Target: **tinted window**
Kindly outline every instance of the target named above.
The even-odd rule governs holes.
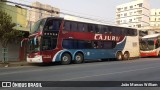
[[[82,23],[78,23],[78,31],[82,32],[83,30],[83,24]]]
[[[83,28],[83,32],[88,32],[88,29],[87,26],[88,28],[87,24],[84,24]]]
[[[85,49],[86,47],[85,43],[87,42],[81,40],[79,41],[78,42],[78,49]]]
[[[116,42],[110,41],[105,41],[103,45],[104,45],[103,48],[107,49],[111,49],[115,48],[116,44]]]
[[[108,33],[111,34],[112,34],[112,27],[110,26],[108,26]]]
[[[57,39],[54,39],[50,37],[43,37],[42,50],[51,50],[56,48],[57,44]]]
[[[71,27],[71,25],[69,21],[65,21],[64,26],[64,30],[69,31],[70,31]]]
[[[99,26],[97,25],[95,25],[95,33],[99,33]]]
[[[63,48],[69,49],[73,49],[74,47],[74,45],[73,40],[63,40],[62,47],[63,45]]]
[[[53,22],[53,28],[51,29],[55,30],[59,30],[61,23],[60,21],[56,20],[54,21]]]
[[[77,23],[75,22],[71,22],[71,30],[73,31],[77,31]]]
[[[51,30],[49,31],[54,30],[52,31],[59,30],[60,29],[61,21],[53,19],[48,19],[45,26],[45,30]]]
[[[88,32],[93,32],[92,27],[92,25],[90,24],[88,24]]]
[[[122,35],[122,28],[120,28],[116,27],[115,30],[115,34],[118,35]]]

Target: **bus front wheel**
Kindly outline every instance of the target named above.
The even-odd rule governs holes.
[[[71,58],[70,54],[66,53],[64,53],[61,58],[61,64],[64,65],[70,64],[71,60]]]
[[[122,55],[122,53],[121,52],[117,52],[116,56],[116,60],[120,60],[119,61],[123,60]]]
[[[75,56],[74,64],[75,62],[75,64],[79,64],[83,62],[84,60],[83,54],[79,53],[78,52]]]

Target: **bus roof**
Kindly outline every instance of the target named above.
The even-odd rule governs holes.
[[[143,37],[142,38],[142,39],[151,38],[157,37],[160,36],[160,33],[157,34],[147,35]]]
[[[106,25],[110,26],[119,27],[125,28],[136,29],[134,28],[126,27],[114,25],[108,24],[106,22],[95,20],[97,19],[90,19],[77,17],[71,16],[67,16],[67,14],[64,18],[64,20],[76,21],[79,22],[88,23],[95,24]]]
[[[107,23],[94,20],[90,19],[82,18],[69,16],[64,16],[66,17],[48,17],[46,18],[51,18],[62,19],[72,21],[86,23],[95,24],[106,25],[111,26],[124,28],[133,29],[137,30],[137,29],[129,27],[126,27],[114,25],[107,24]]]

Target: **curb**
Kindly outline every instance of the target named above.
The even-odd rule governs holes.
[[[0,63],[0,68],[3,67],[14,67],[24,66],[28,66],[32,65],[26,62],[10,62],[8,63]]]

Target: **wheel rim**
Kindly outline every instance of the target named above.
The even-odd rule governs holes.
[[[128,57],[128,54],[124,54],[124,58],[127,59],[128,59],[129,55]]]
[[[122,58],[122,57],[119,53],[118,58],[120,61]]]
[[[67,61],[69,60],[67,56],[63,56],[62,60],[66,62]]]
[[[78,56],[76,56],[76,61],[81,61],[81,56],[76,55]]]
[[[129,58],[129,53],[125,53],[124,55],[124,59],[128,60]]]

